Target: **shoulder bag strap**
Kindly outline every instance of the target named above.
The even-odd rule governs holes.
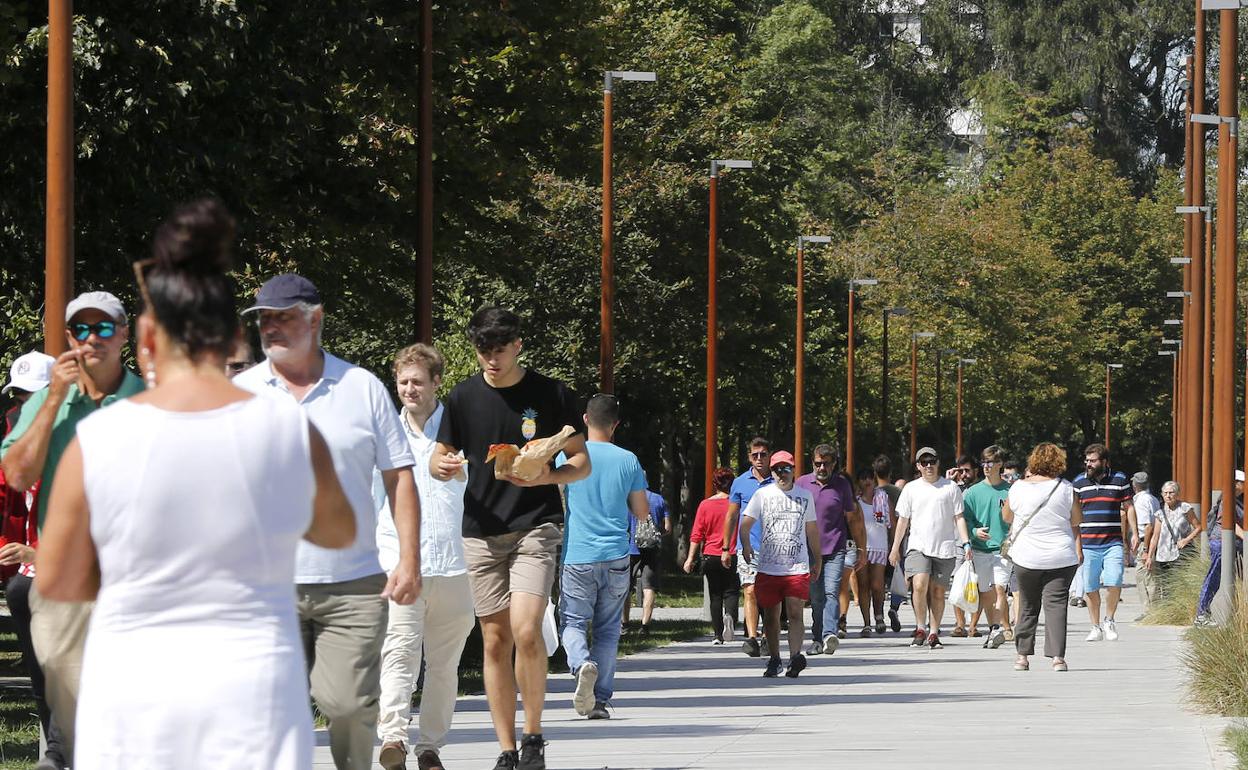
[[[1007,538],[1008,547],[1012,547],[1013,543],[1030,522],[1047,504],[1052,495],[1061,484],[1063,480],[1059,478],[1055,482],[1054,486],[1042,501],[1027,519],[1020,521],[1017,529],[1011,532]]]

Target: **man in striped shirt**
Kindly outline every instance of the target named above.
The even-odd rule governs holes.
[[[1109,449],[1102,444],[1094,443],[1085,448],[1085,471],[1072,482],[1082,506],[1081,541],[1084,558],[1083,567],[1087,604],[1092,625],[1087,641],[1116,641],[1119,637],[1114,616],[1120,597],[1124,571],[1124,521],[1134,520],[1131,485],[1124,473],[1111,471]],[[1106,609],[1103,621],[1100,612],[1102,587],[1106,588]]]

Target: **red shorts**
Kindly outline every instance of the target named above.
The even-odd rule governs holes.
[[[809,592],[810,576],[805,573],[797,575],[777,576],[758,573],[754,587],[755,596],[760,607],[766,608],[781,604],[784,598],[793,598],[805,601],[809,599]]]

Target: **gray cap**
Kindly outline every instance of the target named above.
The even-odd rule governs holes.
[[[916,461],[926,455],[930,455],[936,457],[938,457],[936,450],[930,447],[922,447],[917,451],[914,459]]]
[[[1132,483],[1142,485],[1147,485],[1149,482],[1149,477],[1147,473],[1143,471],[1137,471],[1131,478]]]
[[[95,309],[105,313],[122,325],[127,324],[127,317],[123,305],[113,294],[103,291],[83,292],[66,306],[65,322],[69,323],[75,314],[87,309]]]

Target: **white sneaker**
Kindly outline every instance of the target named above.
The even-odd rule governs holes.
[[[724,612],[723,617],[723,637],[725,642],[732,642],[735,634],[735,621],[733,615],[727,612]]]
[[[587,661],[578,668],[576,675],[576,688],[573,700],[573,704],[578,715],[587,716],[593,708],[595,703],[594,687],[598,676],[598,668],[595,662]]]
[[[1101,627],[1098,625],[1093,625],[1086,639],[1087,642],[1096,642],[1104,640],[1104,634]]]
[[[1116,623],[1114,619],[1106,619],[1103,624],[1104,632],[1104,637],[1106,641],[1116,641],[1120,638],[1116,628]]]
[[[838,648],[840,640],[835,633],[827,633],[823,639],[823,654],[828,655],[833,655]]]

